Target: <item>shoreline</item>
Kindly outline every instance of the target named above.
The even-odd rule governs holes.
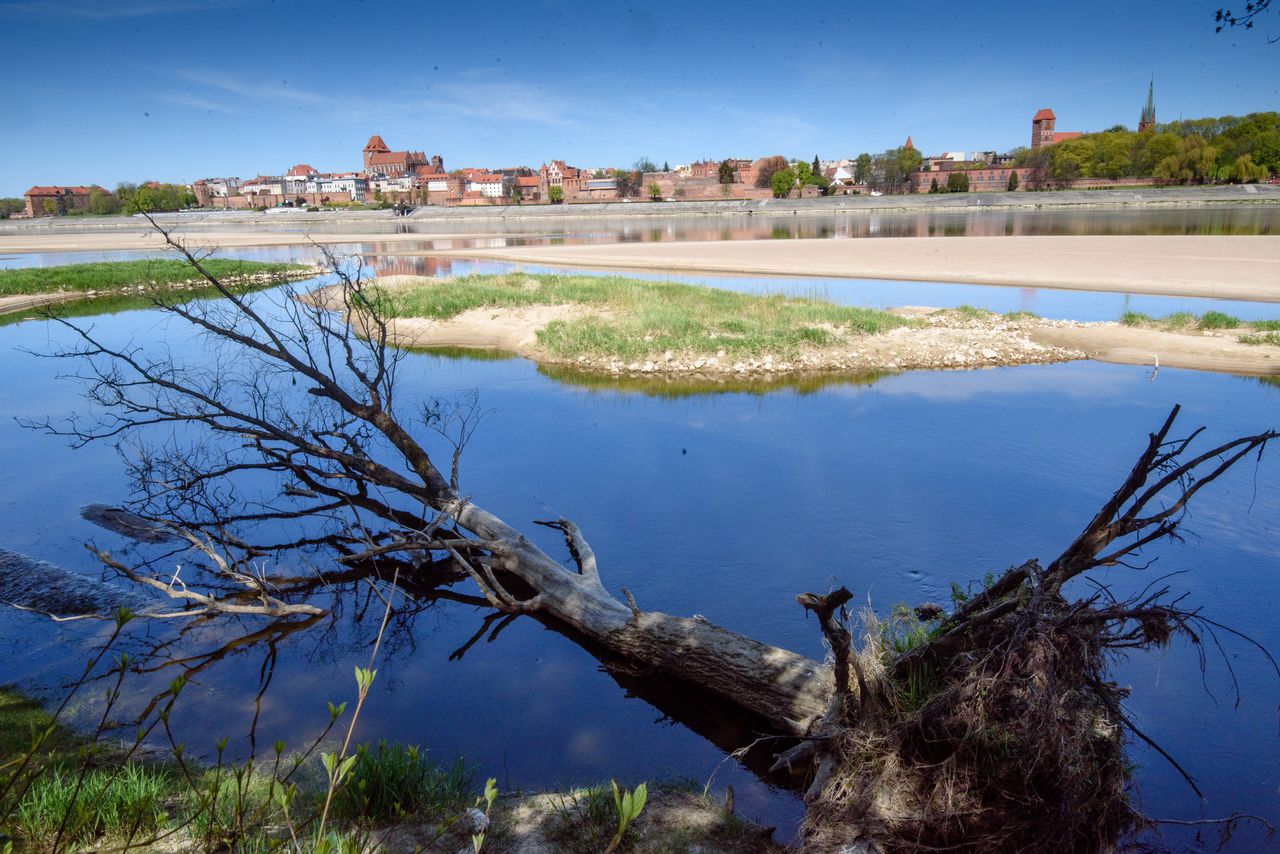
[[[193,278],[185,281],[161,286],[146,284],[132,285],[113,289],[57,291],[29,294],[0,295],[0,317],[19,313],[48,305],[63,303],[88,303],[100,300],[130,297],[144,297],[160,289],[163,293],[193,291],[212,289],[206,279]],[[306,269],[269,273],[257,273],[241,276],[223,277],[222,283],[230,287],[277,284],[283,282],[294,282],[323,275],[329,272],[325,267],[311,267]]]
[[[1280,303],[1280,236],[1058,236],[958,237],[903,237],[876,239],[812,239],[605,244],[547,247],[440,250],[418,253],[426,256],[486,260],[551,267],[763,276],[877,279],[1097,291]]]

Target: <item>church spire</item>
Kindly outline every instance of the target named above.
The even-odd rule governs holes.
[[[1143,132],[1154,129],[1155,123],[1155,118],[1154,95],[1153,91],[1154,85],[1154,78],[1152,77],[1149,87],[1146,103],[1142,111],[1138,127],[1139,132]]]

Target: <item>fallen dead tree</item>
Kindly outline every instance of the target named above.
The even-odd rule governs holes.
[[[866,839],[886,850],[1002,846],[1086,850],[1103,847],[1139,822],[1126,800],[1123,752],[1127,732],[1142,737],[1120,708],[1121,690],[1105,680],[1108,653],[1163,644],[1178,633],[1197,641],[1221,627],[1160,589],[1120,602],[1101,592],[1072,600],[1070,582],[1095,567],[1121,564],[1145,545],[1176,535],[1183,510],[1197,491],[1278,436],[1267,431],[1189,457],[1192,438],[1169,440],[1177,409],[1154,435],[1123,485],[1061,556],[1042,569],[1033,561],[1010,570],[948,613],[936,606],[871,625],[857,649],[845,610],[849,593],[805,594],[800,603],[818,615],[833,661],[825,664],[694,618],[644,610],[628,591],[615,598],[586,535],[568,518],[543,521],[560,533],[574,564],[572,571],[460,488],[459,463],[477,413],[475,406],[402,400],[395,380],[401,354],[387,344],[388,326],[366,281],[330,258],[339,286],[337,311],[284,294],[239,295],[204,273],[200,258],[163,230],[166,240],[224,296],[221,302],[188,303],[157,293],[156,304],[203,336],[207,346],[192,364],[106,341],[91,329],[63,320],[81,344],[54,355],[75,360],[99,413],[91,421],[38,425],[81,443],[144,436],[154,428],[196,429],[193,440],[131,445],[130,465],[139,497],[131,511],[173,533],[174,549],[142,565],[128,565],[100,549],[101,562],[202,618],[221,613],[304,620],[318,615],[314,580],[267,570],[270,556],[302,549],[329,553],[329,573],[370,561],[399,559],[410,574],[445,563],[473,583],[496,613],[535,616],[635,670],[687,681],[746,710],[794,742],[773,764],[807,778],[808,838],[816,846]],[[178,583],[170,561],[192,549],[201,563]],[[441,463],[428,449],[442,437],[450,441]],[[779,750],[786,743],[768,738],[759,749]]]

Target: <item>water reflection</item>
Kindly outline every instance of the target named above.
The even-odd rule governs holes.
[[[538,372],[570,389],[609,394],[634,394],[671,399],[695,396],[712,396],[729,393],[762,396],[785,390],[801,396],[844,387],[871,386],[891,372],[855,374],[820,372],[772,377],[743,377],[715,375],[686,376],[682,375],[614,375],[583,371],[563,366],[538,365]]]

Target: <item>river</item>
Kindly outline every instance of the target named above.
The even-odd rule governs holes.
[[[564,551],[554,534],[524,523],[559,514],[574,519],[591,539],[610,590],[629,588],[644,608],[691,614],[812,656],[822,656],[818,631],[793,602],[796,593],[844,584],[882,614],[899,602],[946,601],[950,589],[1031,557],[1054,558],[1111,492],[1173,403],[1183,404],[1182,433],[1206,424],[1206,443],[1280,426],[1280,384],[1225,375],[1087,363],[849,378],[696,392],[685,387],[549,375],[522,359],[412,354],[401,366],[402,395],[455,398],[474,388],[489,411],[462,459],[462,490],[529,533],[553,555]],[[681,698],[651,684],[621,686],[575,643],[525,618],[450,660],[482,625],[483,611],[439,601],[395,624],[357,735],[419,742],[444,761],[463,754],[479,777],[496,776],[502,789],[681,776],[735,786],[739,810],[791,833],[802,811],[798,801],[729,760]],[[1280,678],[1245,642],[1223,638],[1241,693],[1236,709],[1230,673],[1211,646],[1203,684],[1197,649],[1185,641],[1117,663],[1115,677],[1134,689],[1128,708],[1137,722],[1195,775],[1208,800],[1202,805],[1165,761],[1141,744],[1133,747],[1138,791],[1149,814],[1170,819],[1252,812],[1280,823],[1278,794]],[[255,711],[259,745],[284,737],[295,747],[327,722],[325,702],[351,700],[380,606],[357,590],[343,595],[335,619],[269,643],[245,644],[200,673],[172,722],[190,752],[209,753],[216,736],[229,735],[239,756]],[[1195,497],[1184,544],[1163,546],[1147,570],[1113,569],[1099,576],[1123,593],[1171,572],[1169,586],[1274,651],[1280,650],[1280,556],[1280,478],[1270,458],[1243,466]],[[96,577],[86,540],[126,557],[145,550],[80,519],[82,504],[126,502],[129,488],[116,453],[104,445],[78,449],[5,419],[0,424],[0,546]],[[912,283],[735,279],[714,280],[741,289],[817,288],[842,301],[876,304],[969,304],[1082,319],[1113,319],[1124,307],[1158,314],[1188,301],[1145,303],[1110,295]],[[63,363],[32,356],[72,342],[68,331],[40,319],[0,327],[0,412],[17,417],[60,416],[86,408]],[[103,628],[0,609],[0,678],[50,699],[81,669]],[[169,347],[180,357],[201,358],[201,345],[148,309],[83,318],[106,337]],[[167,652],[171,657],[211,649],[257,626],[247,621],[194,631]],[[176,671],[168,668],[128,680],[134,701],[166,686]],[[137,626],[131,643],[139,648],[173,631],[167,625]],[[66,263],[76,258],[48,255],[11,257],[9,264]],[[305,253],[270,248],[236,255],[279,259]],[[1252,851],[1261,838],[1247,828],[1231,844]],[[271,682],[255,706],[264,663]],[[435,273],[471,270],[468,262],[455,262]],[[801,534],[803,550],[778,532]],[[1189,223],[1203,211],[1172,218]]]

